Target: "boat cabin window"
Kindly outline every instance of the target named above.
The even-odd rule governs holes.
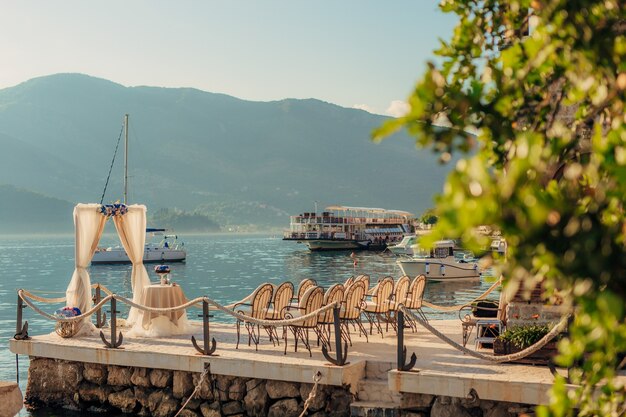
[[[434,247],[434,252],[435,253],[431,252],[431,256],[435,258],[444,258],[448,256],[453,256],[453,248],[451,247],[436,247],[435,249]]]

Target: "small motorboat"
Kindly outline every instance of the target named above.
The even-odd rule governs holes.
[[[481,278],[477,262],[472,258],[464,256],[461,258],[455,256],[454,251],[456,246],[454,241],[450,240],[444,240],[435,242],[435,246],[428,255],[424,250],[420,250],[415,256],[402,258],[397,261],[404,274],[412,278],[421,275],[426,276],[427,280],[434,281],[469,280]]]

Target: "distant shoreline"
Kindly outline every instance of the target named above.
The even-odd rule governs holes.
[[[282,239],[282,231],[270,231],[246,232],[184,232],[172,231],[171,233],[184,237],[191,236],[206,236],[210,235],[215,236],[248,236],[271,235],[276,235]],[[14,238],[33,238],[44,237],[48,238],[53,237],[74,237],[74,232],[65,232],[61,233],[57,232],[43,233],[33,233],[27,232],[25,233],[8,233],[6,234],[0,233],[0,240]],[[105,232],[102,237],[118,237],[114,232]]]

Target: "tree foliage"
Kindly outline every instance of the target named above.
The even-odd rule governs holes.
[[[421,146],[430,146],[447,162],[455,151],[475,151],[457,163],[436,203],[439,221],[432,238],[459,237],[477,246],[487,243],[470,232],[480,224],[500,229],[509,242],[509,256],[502,269],[509,282],[531,286],[544,278],[551,288],[569,289],[576,313],[567,338],[560,345],[560,365],[574,367],[570,380],[579,387],[568,391],[562,378],[555,384],[551,406],[540,409],[541,415],[621,415],[626,413],[624,388],[616,384],[616,371],[626,346],[626,220],[623,207],[626,200],[626,5],[620,0],[554,0],[550,1],[448,0],[440,4],[442,11],[457,14],[460,19],[449,42],[443,42],[437,52],[440,64],[431,63],[409,98],[410,110],[406,116],[388,122],[373,134],[378,140],[401,128],[406,128]],[[451,129],[437,128],[442,119]]]

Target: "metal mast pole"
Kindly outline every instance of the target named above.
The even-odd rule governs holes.
[[[125,120],[124,124],[125,128],[125,148],[124,171],[124,204],[128,203],[127,202],[128,180],[128,119],[129,115],[125,113]]]

